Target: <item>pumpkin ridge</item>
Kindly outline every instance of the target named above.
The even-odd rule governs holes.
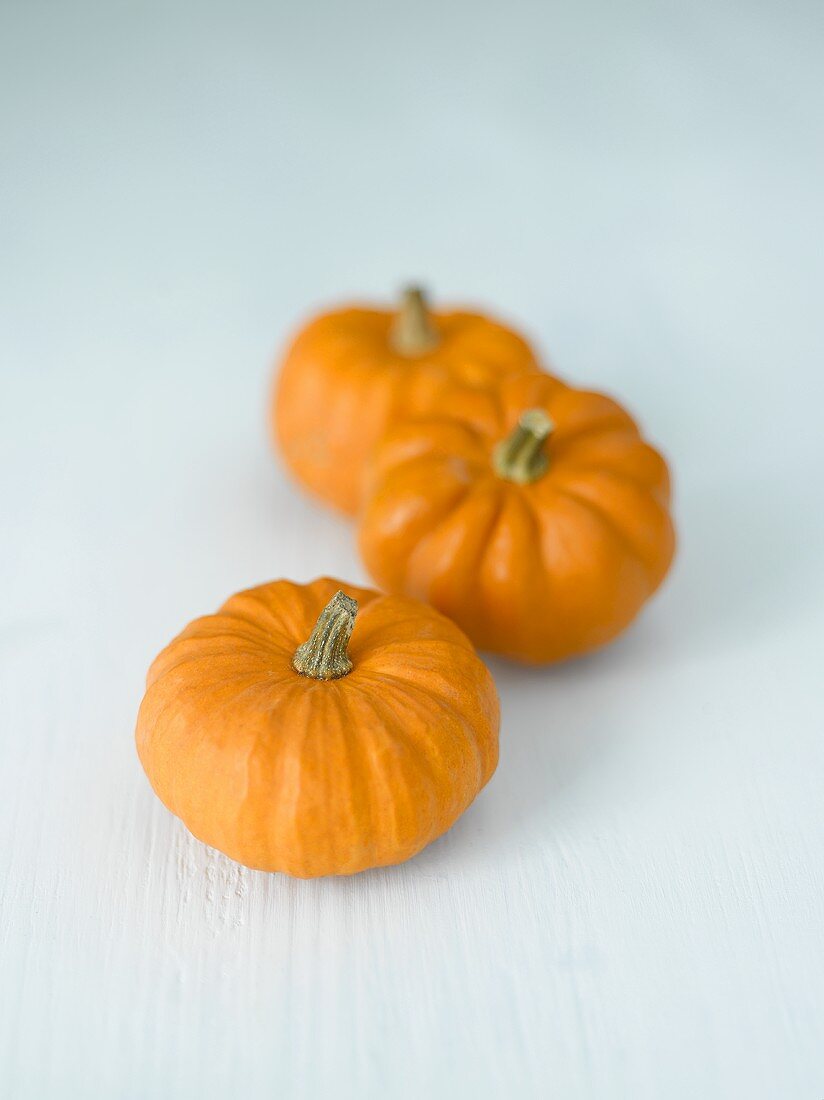
[[[239,627],[231,623],[232,616],[220,614],[213,617],[223,620],[219,629],[207,632],[194,631],[190,633],[186,632],[173,640],[174,644],[218,644],[222,642],[232,642],[234,648],[235,639],[240,639],[252,650],[268,652],[274,649],[288,649],[288,643],[279,635],[260,626],[256,628],[242,620],[238,620]]]
[[[450,351],[481,361],[493,371],[499,374],[499,363],[502,356],[522,358],[528,363],[533,357],[526,339],[497,319],[468,311],[459,311],[439,315],[449,340]],[[494,344],[492,351],[487,350],[490,344]]]
[[[405,751],[423,764],[420,770],[421,780],[426,782],[427,796],[427,810],[424,816],[427,823],[426,831],[430,841],[440,835],[453,823],[454,789],[446,810],[436,802],[435,792],[446,783],[453,789],[455,778],[441,751],[432,752],[430,741],[426,739],[426,727],[421,735],[410,736],[408,727],[402,735],[390,735],[395,742],[399,741]],[[408,694],[403,688],[404,703],[416,726],[431,716],[419,705],[410,704]],[[374,712],[380,713],[385,704],[382,696],[375,691],[370,694]],[[406,806],[415,808],[407,787]],[[385,722],[381,728],[389,730]]]
[[[563,475],[584,476],[594,475],[606,477],[635,488],[638,492],[650,495],[660,507],[666,508],[669,503],[669,497],[664,496],[662,487],[624,471],[593,463],[581,464],[564,464]]]
[[[324,714],[325,724],[320,734],[322,740],[320,750],[317,754],[323,761],[323,777],[322,786],[331,796],[329,800],[338,812],[331,822],[334,827],[326,828],[326,843],[334,864],[340,865],[346,861],[347,854],[340,851],[339,841],[346,817],[350,819],[346,824],[350,829],[352,824],[352,793],[350,785],[346,798],[341,788],[344,781],[343,773],[349,763],[346,744],[346,730],[341,709],[346,707],[345,694],[342,690],[338,695],[334,710]],[[345,764],[343,765],[333,742],[336,743],[338,749],[343,748]],[[356,829],[351,835],[360,835]]]
[[[472,584],[477,582],[478,574],[482,571],[493,535],[500,523],[505,509],[508,497],[508,485],[495,482],[494,486],[495,498],[494,504],[486,523],[485,529],[482,536],[477,543],[477,555],[476,567],[470,574],[468,570],[464,580],[471,582],[466,585],[462,593],[462,598],[475,598],[485,604],[487,594],[480,585],[473,593]]]
[[[441,536],[447,525],[456,522],[456,517],[474,503],[474,498],[489,492],[492,478],[483,477],[464,487],[464,492],[452,503],[448,506],[428,530],[420,538],[406,556],[406,565],[407,569],[412,558],[419,555],[425,556],[429,546]]]
[[[608,513],[606,509],[570,488],[562,485],[557,485],[557,491],[588,511],[598,519],[619,541],[629,553],[643,565],[645,573],[649,574],[650,570],[647,561],[647,555],[639,550],[631,536],[624,531],[616,519]]]
[[[408,443],[407,435],[418,448],[406,457],[390,459],[390,466],[394,468],[409,461],[427,458],[455,458],[456,443],[451,438],[446,444],[436,437],[438,432],[457,433],[463,437],[460,443],[465,447],[477,450],[478,454],[486,454],[487,448],[483,438],[484,430],[479,428],[476,420],[459,416],[424,414],[408,414],[389,429],[380,441],[381,454],[387,453],[392,454],[394,449]]]
[[[420,635],[421,604],[407,595],[380,596],[373,606],[379,616],[377,622],[366,612],[359,615],[358,624],[359,634],[353,633],[352,652],[357,658],[355,672],[359,663],[369,666],[374,658],[389,649],[395,652],[432,643],[449,644],[475,655],[475,648],[463,632],[453,621],[432,606],[426,608],[427,627],[433,634]],[[391,601],[392,616],[384,619],[386,601]],[[401,635],[386,641],[380,641],[388,631]],[[404,633],[407,627],[415,628],[414,633],[405,638]]]
[[[421,522],[431,526],[426,535],[409,546],[404,545],[403,550],[397,554],[403,563],[400,583],[402,588],[406,585],[408,568],[410,560],[425,538],[429,538],[440,526],[446,523],[450,516],[464,504],[475,486],[459,484],[445,501],[438,502],[437,508],[433,508],[433,502],[428,500],[426,510],[421,512]],[[395,508],[390,475],[382,487],[382,495],[387,499],[376,502],[382,516],[392,516]],[[408,534],[403,543],[410,541]]]
[[[237,639],[252,648],[264,651],[287,646],[286,631],[275,625],[270,629],[259,623],[255,624],[245,617],[241,618],[222,612],[217,613],[194,620],[185,630],[172,639],[168,646],[197,643],[218,645],[222,642]]]
[[[536,552],[536,560],[541,566],[541,573],[530,573],[531,582],[535,584],[535,578],[539,576],[543,589],[543,596],[549,606],[553,606],[554,597],[553,592],[557,583],[556,574],[551,562],[548,558],[546,542],[547,535],[552,532],[553,523],[548,519],[544,529],[538,514],[536,504],[531,494],[520,494],[524,504],[524,508],[532,534],[532,544]],[[557,542],[557,532],[555,538]]]
[[[411,454],[393,463],[387,472],[383,474],[381,480],[391,476],[400,476],[408,471],[409,466],[421,467],[433,467],[437,472],[447,467],[459,457],[452,452],[428,447],[417,454]],[[464,454],[460,454],[460,460],[466,463],[471,471],[477,470],[479,474],[485,467],[485,452],[479,440],[476,444],[478,453],[468,456]]]
[[[179,656],[162,652],[155,660],[150,668],[147,678],[147,687],[151,687],[177,673],[188,676],[188,666],[198,664],[206,660],[236,660],[240,658],[246,661],[252,660],[260,666],[261,683],[265,680],[269,680],[275,673],[264,651],[259,648],[238,650],[233,654],[228,648],[217,654],[209,651],[189,653]],[[227,681],[233,677],[229,672],[224,670],[223,675]]]
[[[411,794],[408,783],[397,781],[396,771],[403,771],[397,767],[397,758],[390,752],[386,758],[392,761],[392,777],[388,775],[389,769],[375,753],[365,753],[373,776],[378,776],[385,795],[385,806],[390,807],[393,828],[391,840],[395,848],[400,847],[403,830],[401,824],[401,809],[398,798],[398,789],[402,790],[406,809],[412,820],[421,820],[422,814]],[[428,802],[426,816],[430,823],[428,838],[421,843],[419,850],[432,839],[432,821],[437,819],[438,813],[433,793],[439,780],[431,761],[421,750],[417,743],[405,742],[415,762],[415,767],[425,784]],[[360,689],[361,700],[369,707],[377,720],[376,725],[370,728],[380,730],[383,738],[393,742],[397,739],[391,731],[396,713],[388,707],[380,694],[372,691],[361,680]],[[380,844],[381,849],[388,847],[385,838]]]
[[[565,428],[562,422],[557,426],[556,431],[553,435],[553,448],[559,459],[567,446],[585,441],[591,436],[612,435],[620,438],[625,436],[629,439],[636,440],[641,440],[640,433],[636,425],[632,425],[617,416],[608,420],[600,420],[589,424],[581,425],[573,429]]]
[[[274,630],[267,629],[259,623],[255,624],[247,617],[238,616],[233,613],[221,613],[215,616],[223,620],[222,629],[217,633],[192,635],[190,640],[215,641],[232,637],[237,637],[245,639],[249,645],[267,649],[280,642],[285,648],[286,644]]]
[[[341,692],[341,706],[345,720],[341,722],[341,727],[343,742],[343,753],[349,774],[348,778],[353,819],[356,831],[362,836],[370,836],[369,851],[370,862],[376,855],[376,831],[374,824],[376,818],[371,784],[365,781],[363,762],[368,756],[363,747],[363,738],[351,733],[358,725],[352,702],[351,690]],[[357,685],[350,685],[350,689],[354,686],[359,700],[363,700],[363,692],[358,690]]]
[[[201,616],[189,623],[185,629],[173,637],[164,648],[164,650],[175,645],[202,641],[207,642],[213,640],[217,641],[230,635],[231,631],[227,627],[226,620],[227,616],[219,611],[205,616]],[[250,624],[243,623],[249,633],[244,637],[251,644],[259,644],[260,628],[255,628]],[[253,638],[252,634],[259,635]]]
[[[216,614],[227,620],[243,624],[248,629],[263,640],[267,648],[271,647],[273,638],[281,638],[286,647],[297,627],[294,620],[303,610],[302,593],[290,582],[273,582],[281,586],[278,593],[281,598],[287,591],[294,599],[294,603],[285,614],[277,611],[265,597],[255,594],[258,590],[254,588],[245,590],[228,599]]]
[[[368,356],[378,356],[386,339],[390,316],[388,312],[355,309],[339,311],[315,319],[303,332],[299,333],[286,356],[286,362],[295,361],[301,363],[305,358],[316,363],[318,358],[317,349],[319,343],[322,347],[324,364],[327,369],[331,366],[346,369],[357,364],[350,362],[353,352],[365,351]],[[364,341],[364,328],[367,332]]]
[[[496,379],[517,377],[523,368],[514,368],[510,371],[502,374],[495,357],[486,352],[476,350],[472,345],[472,339],[464,338],[459,345],[457,340],[444,348],[441,358],[450,363],[454,376],[460,384],[472,389],[479,388],[467,379],[482,373],[489,384],[493,384]],[[511,353],[514,345],[506,350]]]
[[[280,692],[291,685],[291,679],[287,674],[272,681],[271,673],[267,672],[264,676],[249,684],[230,699],[226,700],[224,706],[236,707],[248,695],[252,695],[254,691],[271,691],[276,686]],[[283,706],[282,700],[278,699],[277,706],[266,707],[266,714],[273,714]],[[222,678],[222,684],[227,682]]]
[[[536,513],[535,506],[530,493],[519,491],[514,487],[504,486],[505,503],[517,504],[524,516],[531,532],[532,538],[530,545],[534,552],[536,563],[541,564],[547,575],[541,579],[547,593],[551,592],[552,584],[552,575],[547,566],[544,555],[544,542],[540,524]],[[522,575],[529,578],[532,585],[537,583],[536,578],[541,575],[533,569],[523,568]],[[484,572],[484,566],[486,559],[486,552],[480,563],[480,572]],[[492,530],[486,539],[487,547],[492,541]],[[483,586],[480,586],[480,595],[485,598],[488,594],[484,592]],[[499,523],[503,516],[503,506],[502,506]]]
[[[250,693],[254,690],[270,690],[289,682],[290,677],[285,674],[279,675],[262,661],[259,668],[253,672],[249,670],[233,672],[221,669],[221,683],[227,687],[242,679],[248,681],[245,687],[237,691],[232,704],[244,694]],[[187,665],[196,664],[204,658],[195,658],[188,661],[184,661],[168,670],[168,676],[177,673]],[[190,690],[197,691],[202,689],[197,683],[178,685],[178,691]],[[158,684],[165,680],[167,673],[164,672],[152,685]],[[188,673],[183,672],[183,676],[188,678]],[[206,659],[213,659],[210,655],[206,655]]]
[[[448,811],[451,825],[457,807],[463,805],[463,797],[458,799],[454,790],[456,778],[443,751],[433,738],[427,736],[432,726],[433,711],[422,705],[422,698],[428,698],[436,707],[435,714],[446,713],[449,726],[456,720],[461,730],[465,732],[466,720],[446,700],[440,699],[416,682],[412,684],[390,673],[380,673],[380,680],[389,680],[404,697],[406,705],[416,718],[415,729],[420,722],[425,740],[424,745],[420,736],[410,737],[409,727],[405,728],[400,735],[404,745],[425,763],[431,786],[436,789],[442,784],[449,784],[452,788],[452,797]],[[469,735],[462,739],[470,746],[477,765],[478,784],[483,785],[484,769],[479,747]],[[377,682],[373,700],[377,699],[381,706],[385,705],[379,690],[382,685]],[[438,731],[443,735],[443,725]]]
[[[400,650],[400,646],[390,641],[369,647],[369,652],[361,656],[361,669],[372,671],[371,667],[372,661],[384,655],[388,652],[397,654]],[[444,645],[453,645],[457,648],[474,653],[474,647],[470,651],[468,647],[461,646],[448,638],[417,638],[414,643],[415,647],[421,646]]]
[[[466,739],[478,764],[478,779],[482,786],[487,781],[485,777],[484,758],[473,731],[465,716],[456,709],[448,698],[420,684],[416,681],[411,682],[396,673],[388,672],[380,672],[375,678],[387,679],[400,688],[407,697],[411,697],[415,694],[423,696],[431,700],[438,709],[447,713],[458,719],[461,728],[466,735]]]
[[[293,843],[298,846],[298,862],[305,866],[306,856],[299,831],[293,828],[301,793],[300,783],[295,786],[293,796],[287,800],[283,796],[283,780],[277,783],[278,796],[273,801],[273,812],[266,822],[266,853],[271,851],[271,836],[281,833],[291,835]],[[283,736],[277,749],[274,772],[282,776],[289,763],[295,758],[300,760],[312,725],[309,721],[294,722],[284,725]],[[265,739],[258,734],[246,760],[246,790],[237,810],[238,819],[242,822],[248,817],[253,821],[258,811],[259,793],[251,779],[251,768],[258,754],[264,755],[271,750],[271,745],[266,744],[274,731],[271,722],[266,730],[270,737]],[[308,707],[308,695],[297,690],[301,680],[295,675],[293,684],[284,685],[285,700],[279,700],[276,710],[280,710],[284,702],[291,707],[296,706],[295,699],[299,700],[298,706]],[[299,741],[295,744],[293,729],[299,730]]]

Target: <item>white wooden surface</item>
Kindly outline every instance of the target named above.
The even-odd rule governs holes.
[[[0,8],[1,337],[0,751],[0,1094],[5,1100],[272,1097],[547,1097],[644,1100],[824,1098],[824,731],[822,699],[822,486],[821,7],[813,2],[454,4],[54,3],[6,0]],[[500,772],[455,830],[410,864],[348,880],[301,882],[247,871],[194,841],[151,795],[132,748],[133,723],[149,658],[183,624],[239,587],[281,575],[304,579],[327,572],[363,581],[349,526],[298,496],[270,458],[262,421],[271,354],[306,309],[348,294],[383,296],[407,276],[424,278],[445,297],[492,303],[528,328],[565,374],[623,395],[674,461],[683,549],[670,585],[626,639],[598,657],[550,672],[494,664],[504,707]]]

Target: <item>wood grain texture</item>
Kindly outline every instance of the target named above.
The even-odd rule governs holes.
[[[389,7],[218,5],[50,5],[34,0],[0,9],[0,109],[4,262],[0,267],[0,1088],[2,1100],[223,1100],[227,1097],[561,1097],[576,1100],[713,1100],[824,1097],[824,830],[821,666],[823,513],[821,252],[811,228],[820,216],[821,149],[809,139],[822,106],[814,5],[745,4],[424,6],[415,21]],[[563,373],[621,395],[673,463],[682,551],[671,581],[624,640],[597,657],[546,672],[493,663],[504,709],[499,773],[453,830],[409,864],[349,879],[302,882],[245,870],[193,840],[153,797],[133,751],[133,727],[148,662],[182,625],[246,584],[331,573],[364,582],[350,527],[298,495],[269,458],[264,428],[270,354],[303,311],[357,293],[379,297],[422,275],[447,298],[486,301],[527,324]]]

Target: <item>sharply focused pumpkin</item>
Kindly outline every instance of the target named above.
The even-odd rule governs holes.
[[[392,427],[375,453],[360,531],[360,546],[367,566],[381,587],[424,599],[454,619],[480,648],[536,663],[556,661],[588,652],[610,641],[626,627],[662,581],[674,556],[674,532],[669,510],[669,475],[663,458],[642,439],[630,415],[606,396],[574,389],[546,376],[522,376],[466,401],[448,417],[415,420]]]
[[[401,415],[439,412],[457,401],[464,390],[482,388],[501,378],[539,369],[527,342],[511,330],[485,316],[464,312],[430,312],[420,289],[409,288],[398,310],[353,307],[322,314],[302,330],[286,355],[276,384],[272,407],[272,432],[294,477],[319,498],[351,515],[360,507],[364,463],[388,424]]]
[[[303,586],[280,580],[235,595],[215,614],[195,620],[153,661],[135,735],[140,759],[157,794],[197,837],[250,867],[306,877],[350,873],[407,859],[448,829],[489,779],[496,767],[499,708],[492,678],[461,631],[436,611],[408,598],[382,595],[325,578]]]

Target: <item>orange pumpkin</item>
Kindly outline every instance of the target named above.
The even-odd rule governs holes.
[[[660,454],[643,441],[632,418],[616,402],[600,394],[576,390],[546,376],[520,376],[467,400],[447,418],[413,420],[390,429],[374,456],[366,504],[360,526],[360,547],[368,569],[381,587],[425,600],[454,619],[480,648],[534,663],[554,662],[594,650],[616,637],[633,619],[667,574],[675,548],[668,469]]]
[[[389,423],[401,415],[438,412],[456,402],[464,389],[482,388],[503,377],[540,369],[527,343],[511,330],[485,316],[466,312],[430,312],[419,288],[407,289],[399,310],[351,307],[320,315],[301,331],[285,357],[275,388],[271,413],[273,435],[293,476],[314,494],[346,513],[354,515],[360,504],[365,462]]]
[[[496,767],[499,709],[493,679],[462,632],[439,613],[408,598],[379,595],[325,578],[303,586],[280,580],[232,596],[216,614],[197,619],[163,650],[151,666],[137,724],[136,739],[140,759],[156,793],[198,838],[250,867],[305,877],[351,873],[408,859],[450,827],[489,779]]]

